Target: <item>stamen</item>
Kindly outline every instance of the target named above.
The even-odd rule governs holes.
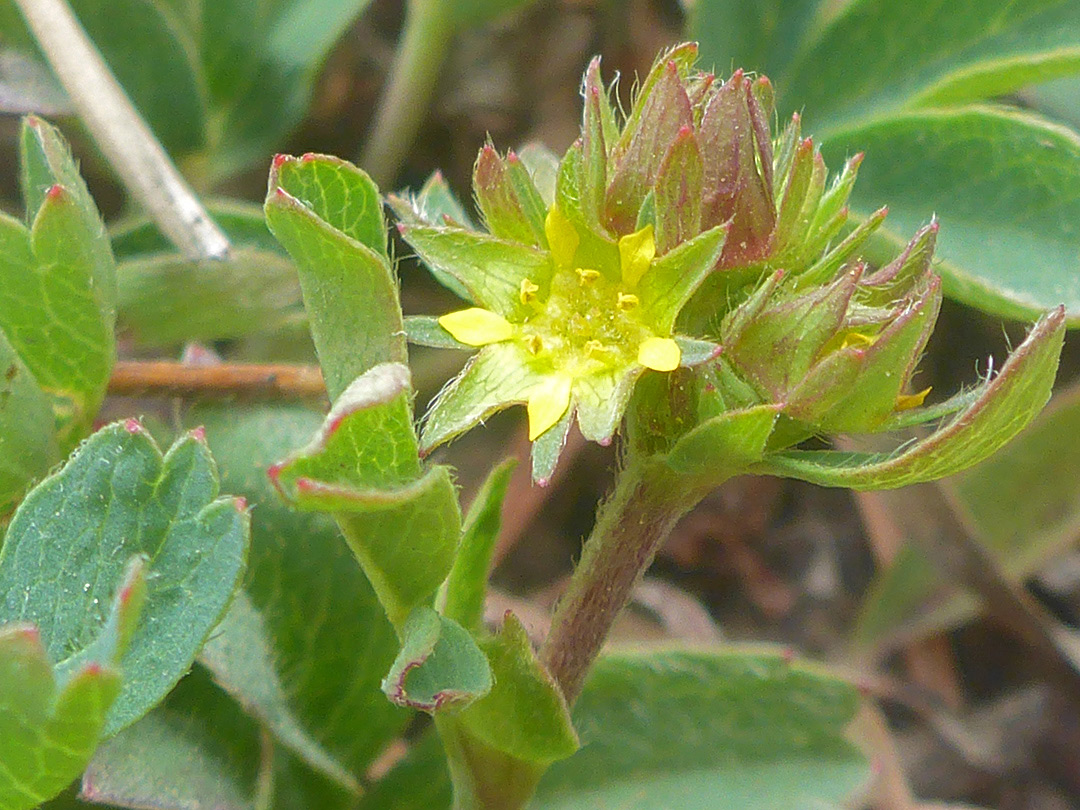
[[[583,348],[588,355],[593,356],[600,354],[606,353],[607,348],[600,340],[592,339],[585,343]]]
[[[526,341],[526,346],[529,352],[534,356],[539,354],[543,349],[543,341],[539,335],[533,334],[528,337]]]
[[[625,294],[620,292],[617,296],[617,308],[623,311],[629,311],[635,308],[639,305],[639,298],[633,294]]]
[[[594,269],[584,268],[576,268],[575,271],[578,275],[581,286],[586,286],[595,282],[600,276],[600,272]]]
[[[523,278],[520,285],[519,297],[523,305],[527,304],[535,299],[535,293],[539,290],[539,286],[535,284],[528,278]]]

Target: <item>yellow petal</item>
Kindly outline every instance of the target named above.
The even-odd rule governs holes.
[[[545,229],[550,251],[554,259],[556,266],[562,268],[571,266],[579,244],[580,238],[574,226],[558,207],[553,205],[548,211],[545,221]]]
[[[915,394],[902,394],[897,397],[895,408],[896,411],[900,411],[909,410],[921,406],[932,389],[932,386],[927,388]]]
[[[506,340],[513,335],[513,326],[504,318],[496,313],[480,308],[470,308],[441,316],[437,322],[458,341],[471,346],[481,346]]]
[[[534,441],[558,422],[569,408],[571,389],[571,378],[564,375],[554,375],[547,378],[533,389],[529,396],[527,407],[529,426],[529,440]]]
[[[638,231],[620,238],[618,243],[623,282],[629,287],[634,288],[649,267],[655,256],[656,248],[653,232],[653,226],[650,224]]]
[[[677,368],[681,361],[681,350],[674,339],[654,337],[647,339],[640,344],[638,352],[638,362],[647,368],[659,371],[671,371]]]

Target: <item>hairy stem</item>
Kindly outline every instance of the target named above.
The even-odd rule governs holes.
[[[631,460],[619,474],[612,495],[600,508],[595,526],[583,549],[582,557],[556,610],[551,630],[540,651],[541,660],[562,689],[568,703],[572,704],[579,694],[589,668],[597,656],[616,617],[629,600],[632,592],[679,518],[696,505],[716,482],[704,487],[688,484],[686,477],[677,475],[661,458]]]
[[[408,0],[402,36],[389,75],[389,79],[381,97],[375,115],[375,122],[361,160],[361,165],[381,187],[392,183],[413,142],[420,124],[427,109],[455,32],[450,15],[450,3],[445,0]]]
[[[256,396],[317,398],[327,396],[320,369],[312,366],[281,364],[221,364],[210,366],[195,366],[169,361],[119,361],[115,366],[109,382],[109,393],[116,395],[142,395],[151,394],[217,396],[247,395]]]
[[[146,209],[151,218],[184,255],[193,260],[226,258],[230,248],[229,240],[213,221],[139,114],[64,0],[15,0],[42,50],[68,93],[79,115],[127,189]]]

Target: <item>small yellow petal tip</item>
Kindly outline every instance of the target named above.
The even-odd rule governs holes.
[[[529,440],[534,441],[557,423],[567,411],[570,401],[572,380],[566,375],[553,375],[537,385],[530,393],[527,406],[529,426]]]
[[[853,347],[868,347],[874,345],[876,338],[854,331],[847,334],[844,338],[841,344],[841,349],[845,349]]]
[[[681,360],[681,350],[674,339],[654,337],[647,339],[640,344],[638,352],[638,361],[641,365],[653,370],[664,372],[671,371],[679,367]]]
[[[547,213],[545,220],[545,234],[547,238],[550,251],[557,267],[568,267],[572,265],[580,241],[580,237],[573,225],[557,206],[552,206]]]
[[[655,257],[656,247],[653,231],[651,223],[638,231],[620,238],[618,244],[623,282],[629,287],[634,287],[648,269]]]
[[[481,346],[502,341],[512,337],[514,330],[514,326],[502,316],[488,310],[477,308],[470,308],[444,315],[439,318],[438,323],[458,341],[471,346]]]
[[[932,391],[932,386],[927,388],[915,394],[902,394],[897,397],[895,408],[896,411],[903,411],[913,409],[922,406],[927,396]]]

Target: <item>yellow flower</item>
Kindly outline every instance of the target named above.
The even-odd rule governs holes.
[[[527,348],[538,378],[526,395],[530,440],[535,440],[559,423],[570,408],[576,392],[585,394],[586,407],[597,379],[637,365],[634,375],[644,369],[668,372],[680,366],[681,348],[670,335],[670,326],[664,330],[640,315],[636,290],[653,263],[657,252],[651,224],[618,240],[618,274],[614,279],[598,268],[580,266],[575,260],[581,239],[576,229],[558,207],[552,206],[545,217],[544,230],[554,267],[545,299],[537,280],[525,277],[519,284],[519,299],[525,306],[520,317],[513,320],[488,309],[473,307],[443,315],[437,322],[459,342],[478,347],[514,340]],[[610,434],[595,437],[603,441]]]

